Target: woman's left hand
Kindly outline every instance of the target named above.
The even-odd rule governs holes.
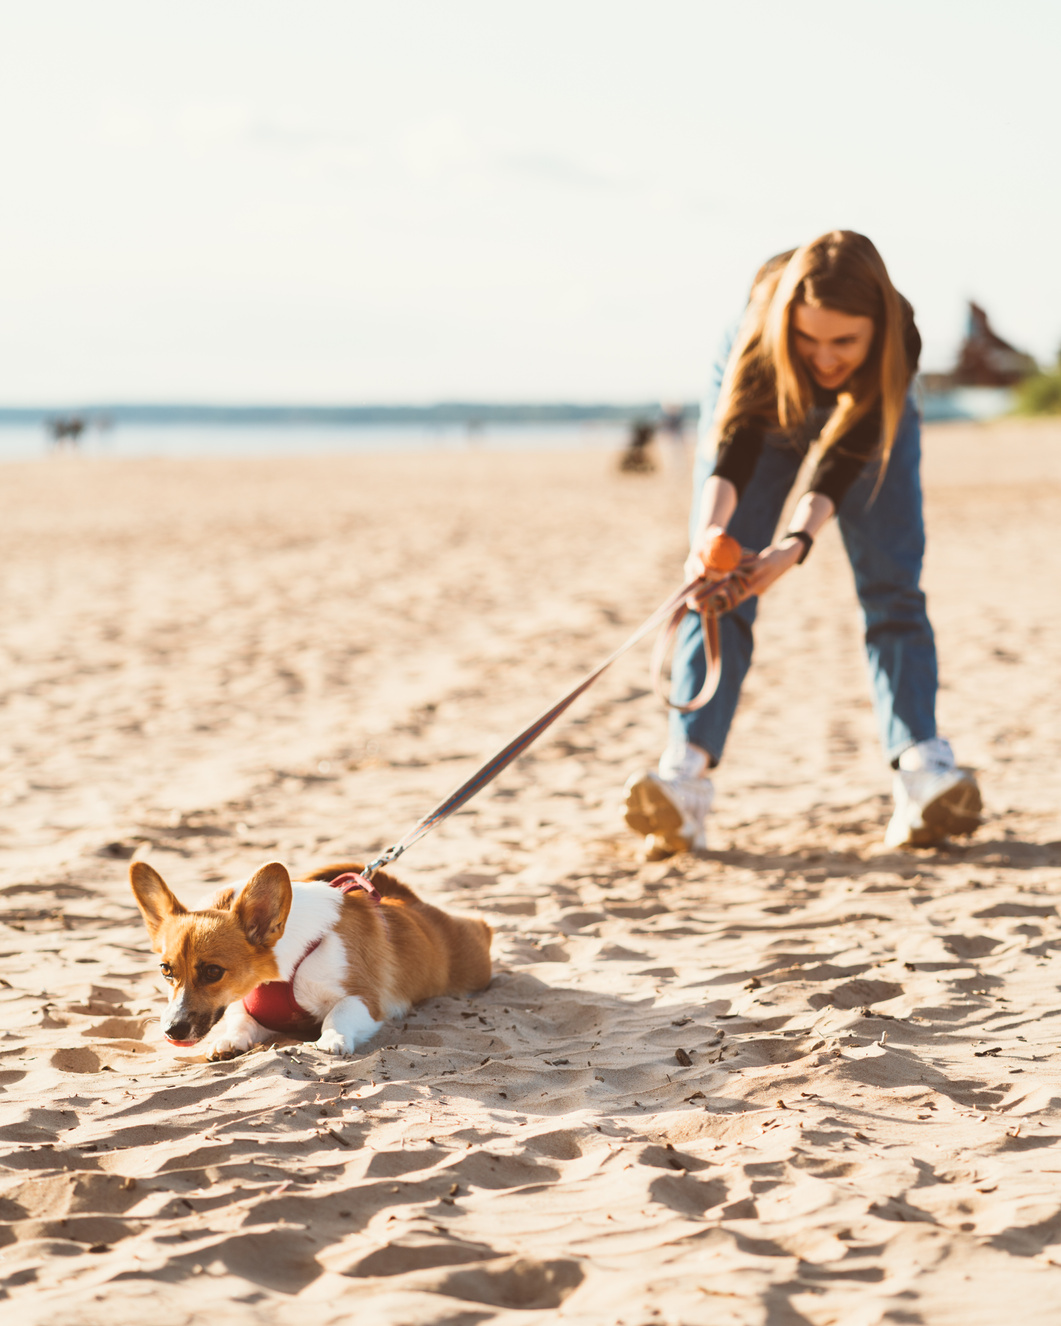
[[[750,594],[762,596],[786,571],[797,564],[802,548],[800,541],[790,539],[781,546],[773,545],[763,550],[758,556],[749,581]]]

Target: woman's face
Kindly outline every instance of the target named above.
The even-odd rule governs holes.
[[[875,326],[873,318],[846,314],[826,307],[800,303],[792,309],[792,343],[794,351],[820,386],[829,390],[837,390],[865,362],[872,345]]]

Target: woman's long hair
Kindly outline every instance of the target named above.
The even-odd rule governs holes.
[[[813,403],[813,379],[792,348],[792,311],[799,303],[820,306],[848,315],[872,317],[876,329],[869,354],[840,391],[836,407],[821,432],[819,446],[822,452],[838,444],[854,425],[879,404],[882,416],[881,475],[887,463],[905,406],[905,400],[913,366],[908,364],[904,334],[910,308],[894,288],[880,255],[870,240],[857,232],[836,230],[768,261],[757,274],[738,337],[726,369],[715,417],[717,436],[724,437],[740,420],[755,419],[787,431],[800,427]]]

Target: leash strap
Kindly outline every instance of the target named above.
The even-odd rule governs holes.
[[[755,553],[745,553],[738,567],[717,581],[710,595],[700,608],[700,612],[707,668],[704,684],[698,694],[687,704],[677,704],[670,700],[663,676],[664,665],[686,613],[691,610],[684,602],[677,607],[666,625],[658,635],[653,649],[651,668],[655,693],[665,705],[682,713],[694,712],[703,707],[715,695],[721,676],[721,652],[718,619],[748,597],[748,584],[757,559]]]
[[[430,831],[464,805],[529,747],[543,732],[617,660],[663,622],[668,622],[659,656],[660,671],[668,648],[687,609],[686,599],[703,584],[703,576],[698,576],[678,589],[663,603],[612,653],[551,708],[546,709],[421,820],[400,840],[362,869],[361,876],[367,883],[377,870],[394,861]],[[704,687],[691,708],[707,703],[717,686],[720,672],[717,617],[747,597],[747,583],[754,554],[743,559],[739,567],[718,583],[702,611],[705,624],[705,649],[710,647],[710,658],[715,660]]]

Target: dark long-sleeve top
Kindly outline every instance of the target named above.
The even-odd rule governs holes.
[[[828,496],[836,508],[880,444],[882,428],[882,411],[879,403],[827,450],[815,468],[807,490]],[[761,418],[736,419],[719,440],[713,473],[735,485],[739,499],[754,473],[766,434],[778,431],[778,425]],[[907,315],[904,339],[911,378],[916,370],[920,355],[921,341],[910,307],[904,299]],[[837,403],[839,392],[822,388],[813,382],[813,418],[823,423]],[[789,443],[804,453],[820,431],[811,435],[806,427],[788,434]]]

